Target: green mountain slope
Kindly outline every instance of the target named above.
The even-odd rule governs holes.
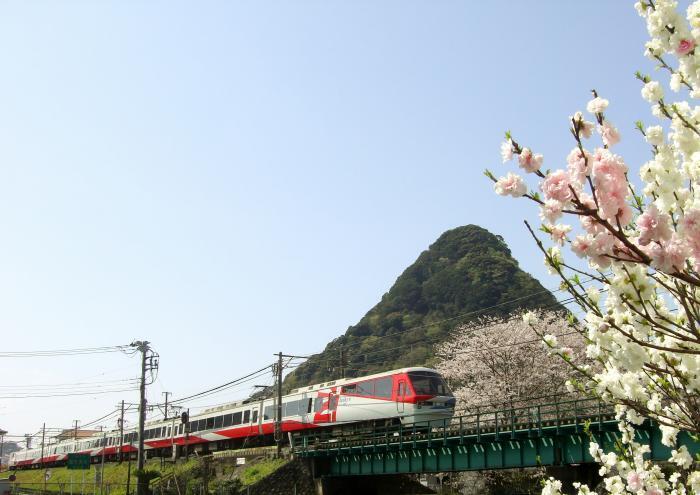
[[[404,271],[389,291],[356,325],[349,327],[346,333],[328,344],[323,352],[312,357],[287,377],[285,385],[288,389],[340,377],[343,369],[347,377],[407,366],[430,365],[433,358],[432,350],[435,343],[445,338],[450,330],[458,324],[483,315],[506,315],[519,308],[552,307],[557,305],[555,298],[535,279],[520,269],[503,239],[478,226],[468,225],[445,232]],[[341,349],[343,358],[341,371]]]

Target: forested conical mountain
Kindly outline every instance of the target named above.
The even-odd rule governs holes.
[[[557,301],[538,281],[520,269],[503,239],[476,225],[466,225],[445,232],[401,274],[389,291],[356,325],[349,327],[345,334],[330,342],[322,353],[312,357],[287,377],[284,388],[292,388],[341,377],[341,348],[346,376],[354,376],[407,366],[430,365],[433,358],[433,346],[447,336],[448,332],[460,323],[486,315],[506,315],[519,308],[556,307]]]

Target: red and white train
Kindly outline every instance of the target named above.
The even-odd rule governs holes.
[[[282,432],[288,432],[331,427],[349,423],[384,422],[400,422],[404,424],[449,420],[453,416],[456,401],[442,377],[435,370],[419,367],[412,367],[361,377],[340,379],[296,389],[282,398]],[[272,399],[249,400],[204,410],[201,414],[191,416],[187,425],[177,418],[146,423],[144,441],[148,456],[175,456],[186,446],[189,452],[196,451],[203,453],[237,447],[243,443],[269,439],[274,432],[276,400]],[[137,451],[137,429],[126,429],[121,442],[119,430],[95,433],[92,437],[63,441],[45,446],[43,456],[41,447],[21,450],[10,455],[9,469],[28,468],[63,464],[70,453],[90,454],[95,462],[104,454],[106,460],[115,460],[121,453],[131,455]]]

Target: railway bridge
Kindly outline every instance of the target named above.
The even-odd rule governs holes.
[[[297,456],[308,460],[316,477],[342,477],[479,470],[533,467],[566,467],[586,465],[594,462],[589,452],[589,443],[594,440],[606,451],[613,451],[620,435],[612,408],[594,399],[581,399],[547,403],[523,407],[494,410],[461,416],[438,423],[372,427],[370,431],[360,433],[352,429],[352,425],[342,426],[330,432],[306,432],[293,439],[293,450]],[[665,460],[671,456],[671,449],[661,444],[661,433],[657,425],[649,421],[637,429],[637,441],[650,446],[650,459]],[[694,454],[700,451],[700,444],[682,431],[678,438]]]

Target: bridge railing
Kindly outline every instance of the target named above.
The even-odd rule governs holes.
[[[441,420],[421,421],[409,424],[377,425],[360,425],[356,423],[340,424],[334,427],[306,431],[294,437],[294,451],[301,452],[369,446],[396,446],[400,448],[409,443],[415,444],[426,442],[430,445],[434,442],[457,437],[462,441],[468,437],[480,443],[482,438],[497,439],[514,438],[525,431],[529,435],[542,435],[543,430],[554,430],[557,434],[560,428],[582,427],[587,422],[603,424],[614,419],[614,411],[611,406],[596,399],[584,398],[492,410],[457,416]]]

